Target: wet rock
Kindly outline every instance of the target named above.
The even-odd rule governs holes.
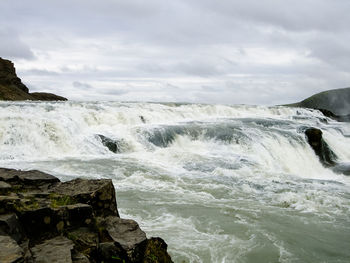
[[[17,244],[15,240],[14,240],[9,236],[1,236],[0,234],[0,262],[3,263],[17,263],[24,262],[24,253],[21,247]]]
[[[87,204],[91,206],[95,215],[98,216],[105,216],[112,215],[119,216],[117,209],[117,207],[114,187],[111,179],[107,179],[93,180],[80,179],[76,179],[68,182],[61,183],[51,189],[50,188],[50,192],[69,197],[73,200],[78,203],[83,203]]]
[[[116,141],[105,136],[100,134],[96,135],[101,139],[102,144],[106,147],[112,152],[117,153],[118,151],[118,146],[117,141]]]
[[[34,259],[36,263],[46,263],[50,262],[61,263],[67,263],[72,262],[72,252],[74,245],[72,241],[62,236],[59,236],[52,239],[47,240],[42,243],[35,246],[31,249]]]
[[[14,239],[17,242],[21,241],[24,237],[25,236],[23,227],[20,223],[16,214],[3,214],[5,215],[0,215],[0,235],[7,235]]]
[[[308,128],[305,132],[309,145],[311,146],[315,153],[319,158],[319,159],[323,165],[327,167],[336,165],[336,160],[337,158],[335,154],[330,148],[327,143],[323,140],[322,136],[322,132],[320,129],[314,128]]]
[[[336,173],[340,174],[344,174],[345,175],[350,176],[350,163],[339,163],[334,166],[332,170]]]

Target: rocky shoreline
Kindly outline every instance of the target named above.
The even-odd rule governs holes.
[[[100,262],[172,262],[167,250],[167,245],[160,237],[148,238],[134,220],[119,218],[114,187],[112,181],[108,179],[95,180],[78,178],[71,181],[63,182],[51,175],[36,170],[28,171],[0,168],[0,262],[4,263],[33,262],[71,262],[75,263]]]

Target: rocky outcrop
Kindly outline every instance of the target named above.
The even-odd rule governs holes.
[[[78,179],[66,182],[61,182],[54,176],[38,171],[22,171],[10,169],[0,168],[0,262],[125,262],[172,262],[167,252],[167,244],[160,238],[152,238],[148,239],[137,223],[133,220],[120,218],[118,213],[114,187],[112,181],[107,179],[98,180]]]
[[[334,119],[340,121],[346,121],[346,122],[350,121],[350,88],[345,88],[341,89],[335,89],[322,92],[314,95],[305,99],[300,102],[286,105],[284,106],[301,107],[315,109],[319,110],[326,116]]]
[[[314,128],[309,128],[305,130],[305,134],[307,138],[307,140],[309,144],[319,158],[321,163],[326,167],[333,166],[336,164],[336,158],[337,160],[336,154],[332,151],[328,145],[324,140],[322,137],[322,132],[320,129]]]
[[[29,93],[29,89],[22,83],[21,79],[17,76],[15,68],[13,63],[9,60],[3,59],[0,56],[0,100],[9,100],[13,101],[18,100],[33,100],[56,101],[64,101],[68,99],[51,93],[43,93],[37,92],[33,93]]]

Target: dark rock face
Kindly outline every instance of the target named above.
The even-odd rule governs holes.
[[[327,143],[323,140],[322,136],[322,132],[320,129],[314,128],[308,128],[305,132],[308,142],[320,160],[323,165],[329,167],[329,166],[333,166],[337,163],[335,162],[337,158],[335,154],[329,147]]]
[[[102,144],[108,148],[111,152],[117,153],[119,150],[118,151],[118,146],[117,141],[111,139],[103,135],[99,134],[97,135],[101,140]]]
[[[29,89],[22,83],[21,79],[17,77],[16,71],[13,63],[9,60],[3,59],[0,56],[0,100],[33,100],[56,101],[63,101],[67,100],[66,98],[49,93],[43,93],[39,92],[33,93],[29,93]]]
[[[29,91],[29,89],[22,83],[20,78],[17,77],[14,65],[10,60],[7,60],[0,58],[0,83],[1,85],[12,86],[26,93],[30,92]]]
[[[135,221],[119,218],[115,196],[114,187],[111,180],[95,180],[77,179],[66,182],[61,182],[53,176],[37,171],[22,171],[0,168],[0,262],[72,262],[76,263],[101,262],[172,262],[167,252],[167,245],[162,239],[158,238],[147,239],[145,234]]]

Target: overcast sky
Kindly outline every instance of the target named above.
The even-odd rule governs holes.
[[[236,104],[278,104],[298,101],[310,95],[325,90],[350,86],[350,0],[188,0],[165,1],[161,0],[0,0],[0,57],[11,59],[15,63],[18,75],[31,90],[53,92],[73,100],[173,101]]]

